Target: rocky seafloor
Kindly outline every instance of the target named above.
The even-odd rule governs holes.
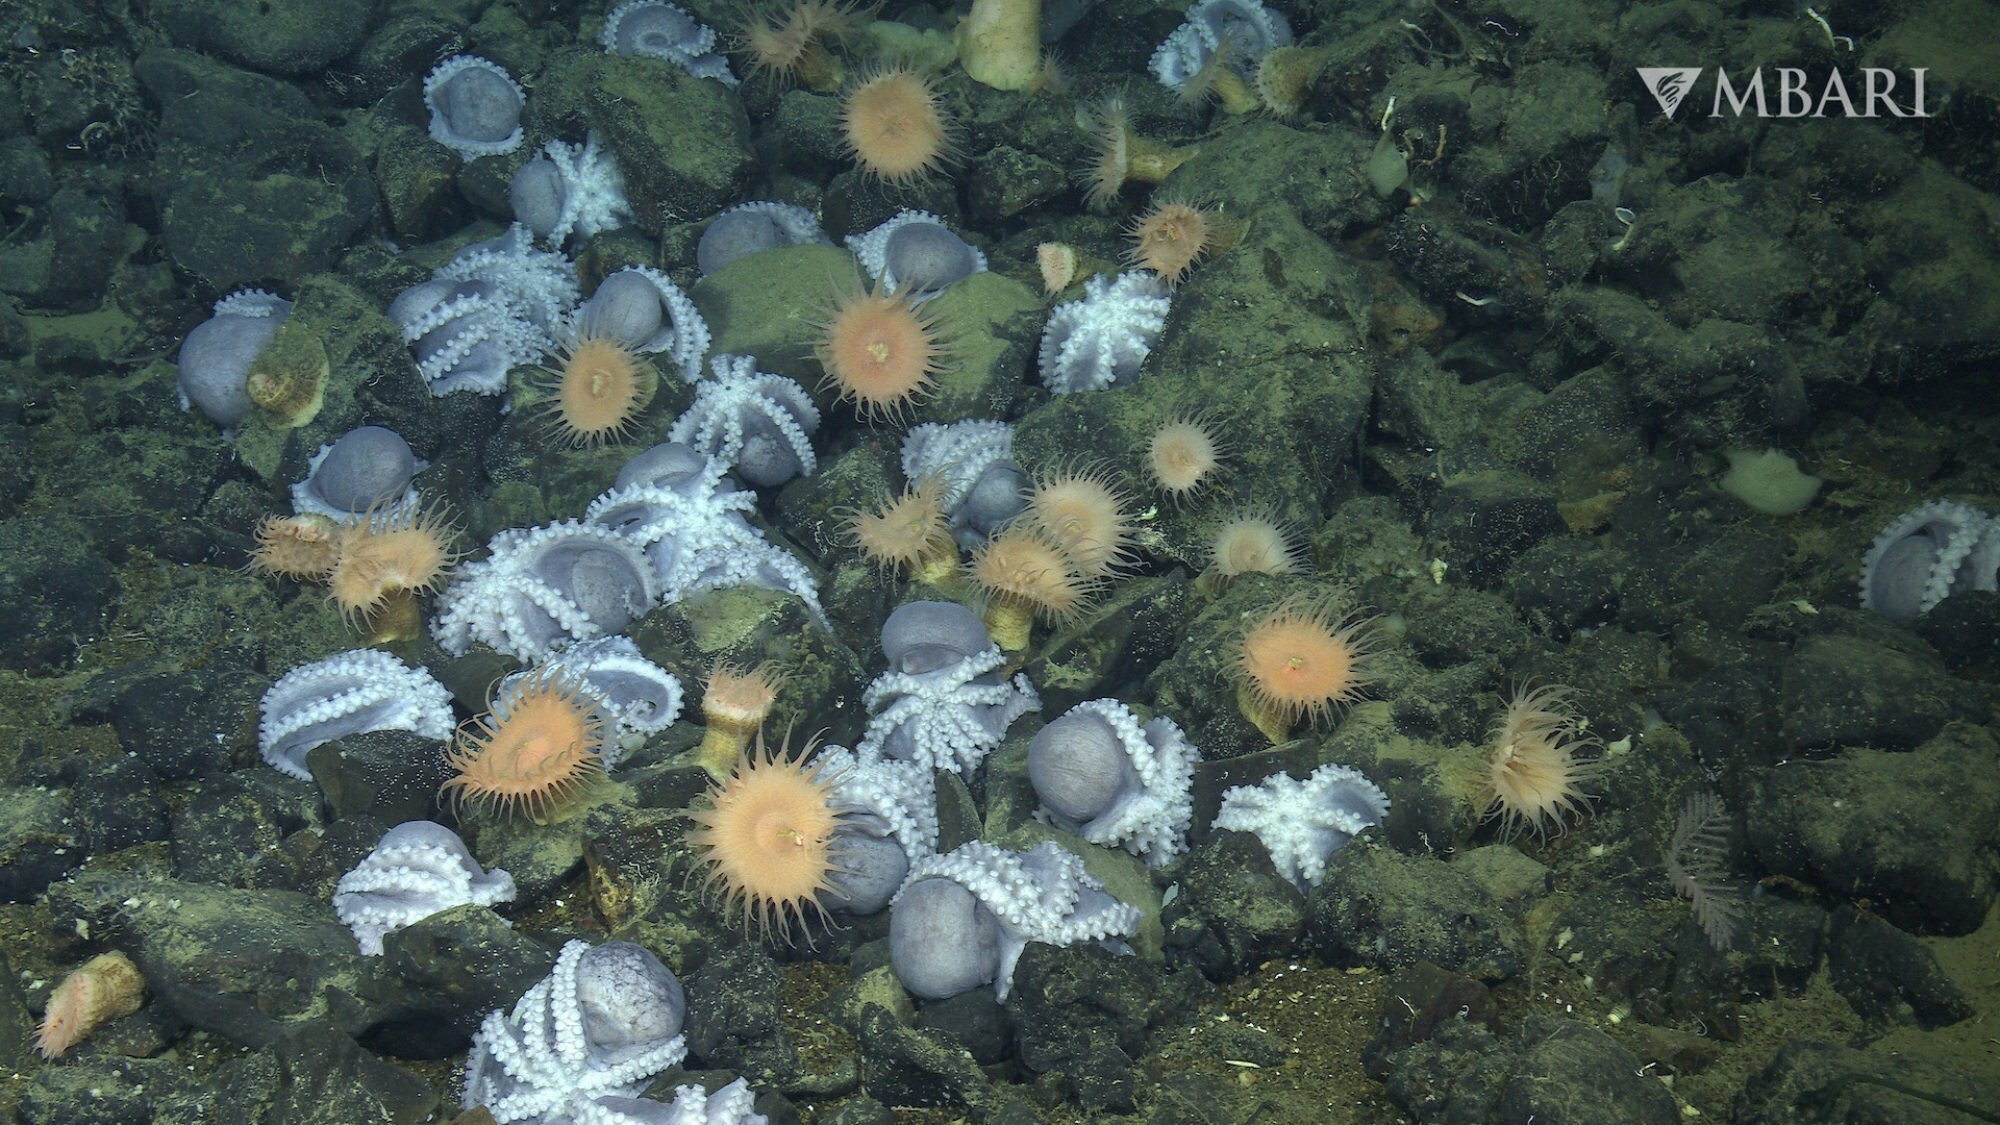
[[[1986,56],[2000,29],[1989,6],[1922,2],[1792,4],[1560,2],[1278,4],[1301,43],[1331,50],[1298,115],[1181,105],[1145,71],[1181,6],[1101,0],[1060,40],[1068,86],[1035,94],[989,89],[949,66],[936,77],[963,156],[944,176],[897,187],[857,174],[839,145],[839,96],[753,78],[737,89],[597,48],[595,5],[345,0],[21,2],[0,13],[0,967],[0,1103],[24,1122],[450,1121],[473,1028],[549,972],[565,939],[636,941],[687,984],[689,1059],[656,1086],[746,1077],[773,1121],[1993,1121],[2000,1102],[2000,924],[1999,593],[1966,588],[1909,623],[1861,607],[1856,582],[1869,542],[1897,515],[1931,499],[1999,508],[2000,84]],[[1025,755],[1036,729],[1080,701],[1111,696],[1178,721],[1198,748],[1190,851],[1159,871],[1099,848],[1107,882],[1146,914],[1132,955],[1031,945],[1004,1006],[987,990],[916,1003],[888,969],[886,916],[848,920],[797,948],[751,942],[699,892],[682,812],[704,789],[693,714],[625,758],[585,812],[550,826],[473,816],[461,827],[482,861],[513,873],[517,900],[428,917],[365,958],[329,906],[334,886],[394,823],[441,812],[442,744],[403,734],[362,734],[314,752],[314,781],[283,777],[257,757],[258,699],[288,669],[362,643],[317,589],[245,572],[254,532],[322,444],[364,422],[392,425],[429,464],[420,483],[464,524],[464,543],[578,514],[694,397],[671,377],[626,446],[576,450],[550,440],[519,377],[512,398],[429,394],[387,304],[464,245],[504,229],[510,176],[546,139],[602,131],[624,166],[634,218],[576,248],[585,289],[626,263],[658,267],[688,291],[726,351],[818,389],[813,327],[856,269],[843,249],[770,250],[698,279],[694,248],[712,215],[748,198],[804,205],[837,241],[913,206],[946,218],[992,263],[934,302],[956,341],[936,394],[904,420],[867,422],[819,388],[818,472],[760,496],[757,524],[813,569],[828,623],[788,594],[737,588],[654,610],[629,631],[645,655],[693,685],[719,662],[781,661],[790,674],[773,721],[854,743],[886,613],[929,591],[866,565],[836,513],[901,487],[896,450],[909,423],[1005,419],[1029,469],[1095,459],[1143,499],[1136,565],[1076,621],[1038,630],[1020,665],[1042,696],[973,781],[940,792],[945,838],[1035,841]],[[1175,289],[1166,326],[1132,386],[1052,397],[1035,370],[1047,310],[1035,248],[1056,240],[1110,263],[1149,188],[1089,210],[1074,175],[1091,151],[1079,112],[1117,94],[1145,136],[1199,150],[1154,192],[1220,208],[1241,234]],[[1275,747],[1237,708],[1231,630],[1294,592],[1338,589],[1382,618],[1380,674],[1363,702]],[[176,403],[175,352],[217,297],[252,284],[282,293],[330,361],[326,405],[302,428],[220,427]],[[1512,686],[1567,684],[1604,751],[1588,814],[1559,836],[1503,838],[1462,784]],[[1632,70],[1694,63],[1730,68],[1928,68],[1931,119],[1662,117]],[[1387,820],[1332,856],[1323,883],[1302,896],[1249,836],[1209,828],[1222,788],[1327,762],[1358,768],[1394,799]],[[529,88],[520,151],[468,161],[428,139],[420,85],[435,60],[461,50],[497,60]],[[33,1054],[33,1030],[55,982],[104,950],[125,951],[146,976],[147,1001],[55,1062]],[[1740,895],[1741,930],[1717,949],[1664,870],[1678,813],[1701,792],[1727,812],[1717,868]],[[1138,466],[1151,427],[1184,410],[1204,412],[1230,453],[1222,485],[1181,505],[1153,495]],[[1248,509],[1296,529],[1309,574],[1201,584],[1207,531]],[[1723,486],[1731,452],[1782,450],[1822,483],[1801,510],[1768,515]],[[480,648],[456,660],[419,635],[396,652],[435,671],[472,715],[507,662]],[[1367,173],[1390,99],[1408,182],[1380,192]],[[877,16],[943,33],[957,12],[888,4]],[[697,18],[729,28],[728,4],[692,2]]]

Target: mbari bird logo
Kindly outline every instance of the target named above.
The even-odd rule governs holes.
[[[1666,116],[1671,119],[1687,94],[1691,90],[1701,74],[1702,68],[1657,68],[1641,67],[1636,69],[1643,82]]]

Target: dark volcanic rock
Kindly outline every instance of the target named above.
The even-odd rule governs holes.
[[[87,856],[80,825],[74,821],[69,791],[36,787],[0,787],[0,902],[32,902],[52,883],[80,865]]]
[[[1602,1125],[1611,1121],[1639,1125],[1672,1125],[1681,1119],[1673,1095],[1642,1066],[1638,1057],[1603,1034],[1578,1022],[1538,1015],[1528,1019],[1503,1042],[1481,1021],[1452,1019],[1436,1025],[1431,1037],[1386,1055],[1388,1095],[1423,1122],[1535,1122],[1539,1125]]]
[[[62,927],[84,926],[128,947],[146,977],[151,1001],[164,1004],[193,1026],[246,1046],[263,1047],[275,1042],[292,1026],[326,1019],[348,1034],[359,1034],[379,1018],[380,1011],[363,999],[369,968],[352,935],[321,902],[290,891],[226,889],[148,874],[88,871],[51,889],[50,914]]]
[[[859,1035],[862,1054],[862,1088],[868,1095],[892,1106],[961,1106],[987,1108],[1000,1100],[990,1080],[962,1045],[942,1033],[917,1031],[898,1024],[887,1008],[870,1003],[862,1011]]]
[[[33,670],[66,660],[101,629],[109,606],[120,594],[120,586],[109,564],[89,547],[89,538],[76,520],[57,516],[31,516],[0,523],[0,557],[8,561],[0,570],[0,602],[9,608],[0,621],[0,665],[19,670]]]
[[[1796,751],[1858,744],[1892,750],[1914,747],[1935,735],[1948,721],[1983,719],[1989,704],[1984,691],[1953,678],[1931,652],[1913,638],[1886,633],[1866,636],[1820,635],[1802,641],[1784,668],[1781,702],[1784,740]]]
[[[1979,926],[2000,888],[2000,771],[2000,745],[1986,728],[1958,723],[1908,754],[1852,748],[1827,761],[1797,759],[1759,771],[1753,778],[1746,819],[1749,842],[1767,869],[1817,885],[1836,896],[1870,899],[1880,913],[1901,928],[1920,933],[1968,934]]]
[[[711,1065],[732,1069],[748,1077],[754,1086],[783,1088],[800,1074],[799,1055],[781,1024],[779,995],[782,979],[776,965],[760,945],[739,944],[721,951],[693,974],[686,984],[690,1001],[685,1030],[691,1052]]]
[[[1162,984],[1157,966],[1137,958],[1115,954],[1096,945],[1057,947],[1031,942],[1015,968],[1009,1002],[1016,1021],[1019,1056],[1024,1066],[1037,1072],[1060,1072],[1069,1083],[1074,1100],[1088,1109],[1129,1112],[1135,1103],[1134,1059],[1143,1051],[1146,1030],[1160,1007]]]
[[[232,0],[147,0],[141,5],[150,21],[178,43],[260,70],[286,74],[309,74],[320,71],[354,51],[361,44],[377,5],[377,0],[259,0],[252,16]]]
[[[1225,831],[1191,850],[1180,878],[1180,894],[1165,908],[1166,944],[1179,957],[1187,957],[1213,980],[1232,977],[1287,949],[1302,930],[1305,916],[1303,896],[1274,869],[1268,853],[1254,835]]]
[[[1336,851],[1327,865],[1323,882],[1308,896],[1309,935],[1317,951],[1331,963],[1401,967],[1423,961],[1492,982],[1513,975],[1523,964],[1520,931],[1501,906],[1472,876],[1434,858],[1404,855],[1362,839]]]
[[[1969,1018],[1975,1011],[1955,982],[1944,971],[1931,951],[1916,939],[1880,919],[1848,908],[1834,914],[1828,962],[1833,984],[1857,1011],[1874,1023],[1914,1023],[1927,1029],[1944,1026]]]
[[[1907,1051],[1867,1052],[1820,1040],[1801,1039],[1782,1046],[1762,1073],[1750,1079],[1735,1105],[1733,1119],[1743,1125],[1784,1125],[1811,1120],[1819,1125],[1875,1125],[1886,1121],[1903,1125],[1954,1125],[1987,1117],[1985,1109],[2000,1104],[2000,1079],[1971,1070],[1956,1055],[1928,1058]]]

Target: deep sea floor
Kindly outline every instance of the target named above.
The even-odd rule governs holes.
[[[32,1123],[460,1121],[470,1053],[502,1121],[573,1112],[620,1085],[651,1096],[602,1121],[663,1120],[679,1086],[745,1084],[771,1122],[1972,1122],[2000,1120],[2000,140],[1997,9],[1961,0],[1789,5],[1497,0],[1123,0],[874,5],[640,1],[664,31],[601,43],[606,7],[572,0],[214,0],[28,0],[0,14],[0,1047],[0,1116]],[[739,867],[712,815],[754,730],[859,750],[857,766],[746,831]],[[395,430],[391,484],[315,518],[322,448],[364,426]],[[865,877],[951,882],[966,908],[913,939],[915,906],[823,918],[817,904]],[[521,743],[519,775],[468,751],[549,682],[575,694],[580,736]],[[414,853],[361,915],[334,901],[392,826],[427,818],[464,844]],[[430,566],[370,553],[368,535],[427,523],[449,529]],[[409,682],[336,667],[290,699],[286,674],[363,647],[386,653]],[[1083,716],[1114,764],[1047,766],[1056,721]],[[1887,77],[1926,115],[1850,114],[1827,94]],[[567,942],[644,952],[564,992]],[[776,696],[735,716],[712,676],[763,668]],[[806,919],[787,940],[760,937],[729,890]],[[915,602],[964,605],[914,641],[884,624]],[[1022,51],[953,39],[962,17],[1027,31]],[[1639,69],[1700,63],[1674,113]],[[1109,496],[1106,517],[1040,500],[1079,480]],[[1121,811],[1066,816],[1055,776]],[[1756,73],[1772,84],[1763,117],[1723,96]],[[1805,75],[1822,114],[1786,115],[1786,72]],[[43,1021],[82,1027],[60,1059],[35,1051]],[[631,642],[593,673],[574,646],[601,635]],[[463,884],[505,870],[512,898],[474,904]],[[665,1062],[607,1078],[609,1042]],[[391,919],[380,957],[355,948],[368,920]],[[933,997],[918,966],[977,977]],[[548,980],[547,1026],[513,1008]],[[325,565],[273,562],[284,536]],[[587,1024],[591,1054],[549,1027]],[[574,796],[543,784],[574,759]]]

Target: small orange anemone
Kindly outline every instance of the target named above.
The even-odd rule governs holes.
[[[1206,590],[1217,593],[1243,574],[1287,575],[1300,573],[1303,569],[1298,546],[1290,541],[1284,529],[1268,513],[1234,517],[1215,530],[1209,542],[1209,565],[1198,580]]]
[[[1112,482],[1107,472],[1064,468],[1038,479],[1028,499],[1027,518],[1046,531],[1078,576],[1087,581],[1103,578],[1134,560],[1131,552],[1133,529],[1122,491]]]
[[[66,976],[49,995],[43,1020],[37,1031],[35,1047],[45,1060],[60,1057],[104,1023],[138,1011],[144,1000],[145,980],[137,965],[121,952],[114,951],[97,956]]]
[[[806,761],[811,744],[791,755],[788,744],[771,753],[759,734],[755,749],[739,757],[732,772],[708,788],[708,807],[694,809],[685,814],[697,825],[687,836],[707,870],[703,890],[714,890],[719,881],[724,912],[740,916],[746,934],[754,920],[767,941],[774,926],[783,939],[791,941],[794,924],[804,925],[808,909],[827,917],[820,895],[831,890],[830,878],[836,871],[831,850],[840,819],[833,806],[829,779],[821,777],[817,764]]]
[[[558,675],[544,674],[518,680],[493,701],[488,713],[462,726],[446,761],[457,773],[441,787],[440,795],[452,802],[478,804],[508,816],[519,810],[540,825],[561,818],[603,773],[601,724],[595,704],[581,694],[577,683]]]
[[[1159,425],[1149,437],[1146,453],[1146,471],[1160,490],[1165,492],[1177,503],[1189,498],[1207,486],[1219,472],[1223,455],[1221,442],[1210,425],[1199,417],[1173,417]]]
[[[1073,245],[1057,242],[1043,242],[1037,246],[1037,264],[1047,294],[1051,296],[1058,294],[1075,279],[1080,263],[1080,253]]]
[[[543,406],[557,436],[575,447],[617,442],[631,428],[656,393],[658,374],[651,362],[610,336],[579,334],[566,342],[555,367],[544,369],[538,381],[553,393]]]
[[[457,529],[445,509],[437,505],[393,503],[339,528],[338,558],[327,579],[333,599],[351,624],[378,614],[396,595],[434,590],[460,554],[455,548]]]
[[[1274,743],[1283,743],[1300,719],[1317,722],[1331,717],[1335,710],[1359,700],[1366,685],[1374,679],[1373,618],[1338,614],[1325,599],[1292,597],[1262,617],[1244,634],[1238,650],[1239,708]]]
[[[1079,175],[1089,208],[1106,211],[1128,182],[1158,184],[1198,151],[1194,147],[1176,148],[1142,137],[1133,129],[1122,99],[1114,97],[1105,100],[1093,111],[1084,111],[1080,122],[1091,132],[1092,159]]]
[[[302,581],[327,581],[340,557],[340,533],[334,521],[315,513],[291,516],[268,516],[260,521],[254,532],[257,545],[252,553],[248,567],[252,572],[275,575]]]
[[[1004,529],[976,551],[969,573],[986,600],[985,622],[994,641],[1005,651],[1026,649],[1035,617],[1056,621],[1071,621],[1082,613],[1094,591],[1093,584],[1075,571],[1074,564],[1047,531],[1031,521]]]
[[[852,90],[841,107],[845,146],[865,174],[901,186],[930,176],[953,158],[952,140],[940,97],[927,78],[909,69],[893,68],[872,76]]]
[[[850,510],[841,512],[853,542],[870,562],[886,569],[898,569],[910,577],[937,580],[956,568],[959,553],[942,506],[942,482],[934,476],[907,488],[898,498],[884,502],[877,512]]]
[[[695,751],[696,760],[714,777],[724,777],[760,732],[775,703],[779,679],[769,663],[747,670],[726,664],[715,666],[705,685],[700,705],[705,725],[703,741]]]
[[[828,381],[844,400],[852,400],[861,416],[894,419],[928,395],[940,370],[944,350],[932,316],[919,310],[906,295],[890,294],[879,288],[855,292],[839,300],[823,327],[818,353]]]
[[[1128,233],[1134,244],[1125,254],[1127,262],[1152,271],[1170,286],[1176,286],[1184,280],[1199,260],[1220,250],[1227,239],[1211,212],[1184,202],[1168,201],[1157,205],[1136,221]]]
[[[1247,53],[1243,42],[1239,37],[1224,40],[1194,75],[1190,76],[1177,90],[1177,99],[1184,105],[1193,106],[1212,99],[1220,103],[1227,112],[1235,114],[1250,113],[1261,105],[1254,90],[1237,70]]]
[[[838,87],[843,71],[836,56],[828,48],[831,43],[845,43],[860,21],[854,5],[831,0],[800,0],[749,14],[739,24],[736,38],[749,58],[747,78],[765,72],[782,85],[797,81],[816,91],[827,92]]]

